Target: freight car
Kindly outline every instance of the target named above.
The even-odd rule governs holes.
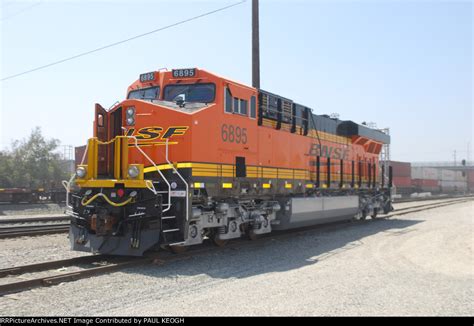
[[[469,187],[470,169],[466,169],[461,167],[440,167],[412,166],[409,162],[388,161],[393,170],[393,183],[396,194],[409,195],[413,193],[428,192],[435,194],[454,194],[465,193],[472,190],[473,186]]]
[[[64,199],[66,192],[63,186],[60,186],[46,189],[44,188],[0,188],[0,203],[10,203],[14,204],[21,203],[30,203],[28,204],[49,202],[58,203],[64,202]]]
[[[445,168],[425,167],[412,167],[411,172],[412,184],[414,192],[429,192],[437,194],[444,194],[463,193],[468,190],[468,176],[465,171],[457,170],[453,170]]]
[[[394,191],[398,194],[404,195],[408,195],[415,192],[415,187],[412,183],[411,174],[411,163],[407,162],[389,161],[389,165],[392,167],[393,173],[393,183]]]
[[[269,92],[247,86],[200,69],[193,68],[151,72],[142,75],[128,88],[127,99],[107,110],[95,104],[94,137],[89,139],[77,166],[75,181],[80,190],[71,191],[68,213],[72,216],[70,232],[71,247],[75,250],[121,255],[142,255],[146,250],[165,246],[177,251],[211,238],[218,245],[224,245],[226,241],[246,235],[251,239],[270,232],[359,217],[376,216],[379,211],[387,212],[392,210],[388,174],[379,163],[379,154],[383,145],[390,142],[389,135],[356,123],[314,114],[310,108]]]
[[[5,203],[11,203],[15,204],[20,203],[35,203],[40,200],[40,196],[43,192],[43,189],[18,188],[0,188],[0,202]]]

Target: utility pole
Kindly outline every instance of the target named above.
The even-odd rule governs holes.
[[[470,147],[470,142],[468,142],[467,145],[467,165],[469,165],[470,160],[471,162]]]
[[[453,154],[454,160],[454,166],[456,166],[456,151],[455,149]]]
[[[259,40],[259,0],[252,0],[252,86],[255,88],[260,88],[260,61]]]

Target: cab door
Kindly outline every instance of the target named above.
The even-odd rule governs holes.
[[[95,110],[94,133],[94,137],[97,137],[100,142],[104,142],[108,141],[108,115],[106,110],[99,104],[95,104]],[[104,175],[108,174],[109,170],[109,164],[108,155],[109,157],[108,145],[98,145],[98,175]]]

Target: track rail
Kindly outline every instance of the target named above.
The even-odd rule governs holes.
[[[124,268],[149,263],[153,260],[150,257],[138,258],[133,259],[129,258],[123,259],[115,257],[110,258],[103,256],[87,256],[69,259],[42,263],[9,268],[0,270],[0,278],[10,275],[20,275],[30,273],[45,271],[50,271],[57,268],[88,264],[97,264],[100,266],[92,267],[74,272],[52,275],[14,282],[4,284],[0,285],[0,296],[10,293],[19,292],[38,287],[55,285],[60,283],[73,281],[85,278],[117,271]],[[106,260],[113,259],[110,261]]]
[[[444,200],[440,202],[431,203],[427,204],[412,206],[407,207],[398,209],[388,214],[382,216],[382,217],[387,218],[398,215],[402,215],[421,211],[450,205],[458,203],[470,201],[474,199],[473,197],[466,197],[468,198],[463,198],[455,199],[447,201]]]
[[[16,218],[0,218],[0,225],[5,224],[18,224],[25,223],[40,222],[44,223],[51,222],[62,222],[69,221],[71,217],[64,215],[54,215],[52,216],[28,217]]]
[[[397,198],[393,199],[393,203],[402,203],[415,202],[422,201],[441,200],[454,199],[459,198],[463,198],[474,197],[474,195],[470,194],[466,195],[436,195],[428,197],[412,198]]]
[[[65,233],[69,231],[69,223],[53,224],[22,226],[12,226],[4,227],[0,226],[0,239],[27,236],[35,236],[52,234]],[[43,223],[52,222],[63,222],[71,220],[68,216],[60,215],[56,216],[39,217],[27,218],[16,218],[0,219],[0,225],[9,224],[15,224],[39,222]],[[435,207],[443,203],[447,204],[464,200],[471,198],[474,198],[473,196],[467,196],[465,197],[456,197],[432,199],[430,200],[436,200],[436,202],[427,204],[408,207],[399,209],[385,216],[386,217],[410,213],[412,208],[423,208],[427,209],[432,206]],[[393,204],[401,203],[403,202],[396,202]]]
[[[0,227],[0,239],[16,237],[27,236],[34,236],[51,234],[62,233],[68,232],[70,225],[69,223],[62,223],[60,224],[44,224],[34,225],[18,226],[14,226]]]

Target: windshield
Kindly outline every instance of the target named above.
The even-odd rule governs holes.
[[[147,88],[135,90],[131,91],[128,95],[128,99],[138,99],[153,100],[158,98],[159,97],[160,89],[159,87],[149,87],[151,88]]]
[[[188,84],[186,85],[182,84],[177,84],[173,85],[169,85],[164,88],[164,101],[170,101],[175,102],[180,96],[184,102],[192,102],[209,103],[214,101],[215,95],[215,84]]]

